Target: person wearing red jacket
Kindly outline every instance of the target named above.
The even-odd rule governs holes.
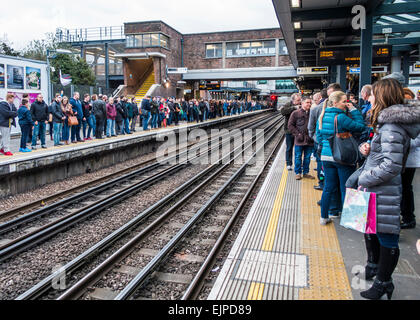
[[[106,107],[107,115],[107,136],[108,138],[112,136],[114,137],[116,136],[115,131],[115,121],[117,113],[115,103],[114,105],[114,100],[111,96]]]

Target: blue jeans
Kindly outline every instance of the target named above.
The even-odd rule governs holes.
[[[21,129],[21,137],[20,148],[25,149],[26,149],[27,145],[26,145],[30,131],[31,131],[32,127],[30,124],[22,124],[24,125],[20,125]]]
[[[158,114],[156,113],[152,115],[152,119],[151,126],[152,130],[154,128],[157,128]]]
[[[322,161],[323,166],[325,175],[325,183],[322,195],[321,202],[321,218],[328,218],[329,216],[330,204],[334,195],[339,193],[341,196],[341,203],[345,203],[344,202],[346,191],[346,182],[355,170],[355,167],[351,166],[347,166],[341,165],[335,162],[329,161]]]
[[[310,169],[310,167],[311,155],[313,151],[313,147],[311,146],[297,146],[296,144],[295,149],[295,174],[301,174],[303,170],[303,174],[308,174]],[[303,169],[302,166],[302,155],[304,156],[303,165]]]
[[[150,118],[151,112],[149,111],[147,111],[143,113],[143,130],[148,130],[148,123]]]
[[[391,234],[377,233],[376,235],[378,238],[379,242],[382,247],[391,248],[399,248],[399,235],[397,234]]]
[[[54,144],[56,146],[60,144],[60,138],[62,134],[63,123],[58,123],[54,122],[53,124],[54,128],[53,127]]]
[[[126,134],[130,134],[130,131],[129,126],[130,122],[129,118],[127,118],[123,120],[124,130]]]
[[[286,139],[286,162],[288,166],[292,166],[293,164],[292,159],[293,155],[294,137],[292,134],[285,133]]]
[[[32,146],[36,146],[37,140],[38,135],[40,135],[41,145],[43,146],[47,145],[46,144],[45,140],[46,126],[45,122],[39,121],[38,120],[38,125],[34,125],[34,130],[32,138]]]
[[[83,121],[83,136],[86,140],[86,138],[90,138],[92,132],[95,132],[95,128],[93,124],[92,116],[89,116],[86,121]],[[87,130],[87,134],[86,136],[86,132]]]
[[[69,141],[70,135],[70,127],[68,126],[68,122],[67,118],[64,122],[63,131],[62,137],[64,141]]]
[[[107,119],[107,126],[106,133],[107,137],[114,136],[115,136],[115,120],[109,119]]]
[[[77,117],[79,124],[76,126],[72,126],[71,129],[71,141],[73,142],[77,140],[77,141],[81,141],[80,135],[81,125],[82,119],[78,118]]]

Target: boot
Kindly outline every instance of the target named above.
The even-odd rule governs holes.
[[[367,280],[371,280],[376,276],[378,269],[378,265],[380,253],[380,246],[379,241],[376,235],[368,234],[364,235],[367,254],[368,256],[367,265],[365,268],[365,279]]]
[[[388,300],[391,300],[392,295],[394,287],[391,276],[395,269],[397,265],[400,253],[399,248],[388,248],[381,246],[380,249],[380,255],[378,271],[377,276],[374,282],[372,287],[368,290],[360,293],[362,297],[367,299],[374,300],[379,300],[386,293]]]

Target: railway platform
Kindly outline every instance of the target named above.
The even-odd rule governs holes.
[[[207,129],[227,128],[236,121],[268,112],[270,110],[262,110],[253,112],[210,120],[200,123],[189,123],[181,122],[179,126],[152,130],[145,132],[141,127],[137,127],[137,131],[130,135],[121,135],[117,137],[87,141],[83,143],[71,144],[67,146],[54,147],[50,137],[46,135],[47,149],[38,148],[29,153],[19,153],[20,136],[11,140],[11,150],[14,156],[8,156],[0,155],[0,175],[1,179],[0,188],[0,196],[5,196],[23,192],[48,183],[85,173],[95,171],[101,168],[116,164],[156,150],[160,143],[156,139],[158,135],[173,132],[177,134],[182,130],[190,131],[196,129]]]
[[[334,219],[332,223],[326,226],[320,226],[320,208],[316,202],[321,199],[321,192],[314,189],[315,180],[304,179],[298,182],[285,166],[285,144],[279,152],[230,252],[220,270],[208,299],[215,300],[361,300],[359,292],[370,288],[373,282],[364,281],[364,267],[366,263],[366,255],[363,234],[341,227],[339,219]],[[420,175],[418,171],[414,181],[416,205],[417,225],[416,229],[402,230],[400,241],[401,256],[393,276],[395,288],[393,299],[400,300],[420,300],[420,257],[416,249],[416,240],[420,239],[419,214],[420,202],[418,196],[420,192]],[[312,162],[311,170],[315,169],[316,163]]]

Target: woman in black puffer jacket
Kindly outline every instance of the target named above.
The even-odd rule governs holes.
[[[409,151],[411,140],[416,138],[420,133],[420,106],[415,104],[406,104],[404,98],[404,91],[399,82],[393,79],[384,79],[373,84],[373,93],[371,97],[372,108],[372,123],[375,133],[371,143],[365,143],[360,148],[361,153],[368,157],[358,180],[359,186],[377,194],[377,235],[365,235],[365,240],[368,256],[368,265],[366,269],[366,279],[370,279],[377,275],[373,285],[369,290],[361,292],[361,296],[368,299],[379,299],[386,293],[390,300],[394,287],[391,276],[398,262],[399,257],[400,209],[402,194],[402,185],[401,174],[405,167]]]

